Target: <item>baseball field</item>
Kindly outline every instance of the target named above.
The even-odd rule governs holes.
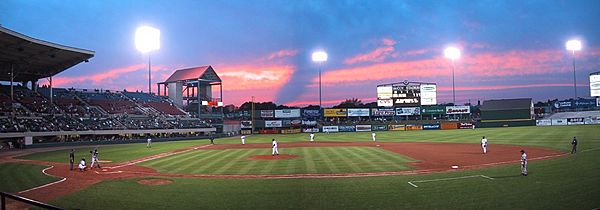
[[[591,209],[600,207],[600,158],[600,126],[594,125],[573,126],[493,128],[453,130],[377,132],[377,142],[371,141],[371,132],[316,134],[315,143],[309,143],[308,134],[252,135],[247,137],[247,145],[241,145],[239,137],[215,139],[215,146],[204,140],[153,143],[151,149],[142,144],[99,146],[102,169],[95,168],[84,172],[70,171],[67,164],[68,148],[24,150],[20,154],[0,155],[0,189],[67,208],[94,209],[484,209]],[[530,159],[528,167],[529,176],[520,176],[520,149],[525,149]],[[77,147],[75,159],[88,158],[90,147]],[[479,143],[483,135],[489,140],[489,153],[483,155]],[[272,156],[270,147],[273,137],[279,142],[279,156]],[[579,140],[578,152],[574,156],[570,154],[573,135]]]

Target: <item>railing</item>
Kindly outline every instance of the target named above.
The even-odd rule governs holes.
[[[46,209],[57,210],[63,210],[65,209],[59,207],[44,203],[31,199],[23,197],[8,193],[4,192],[0,192],[0,202],[1,210],[6,210],[6,199],[4,198],[8,198],[24,203],[38,207]]]

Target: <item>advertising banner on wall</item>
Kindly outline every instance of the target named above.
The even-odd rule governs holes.
[[[567,124],[570,125],[583,125],[584,123],[584,118],[570,118],[568,119],[567,120]]]
[[[298,126],[302,124],[302,120],[298,119],[294,119],[296,120],[291,120],[290,123],[292,126]]]
[[[384,131],[388,130],[388,126],[386,125],[372,125],[372,130],[375,131]]]
[[[261,118],[274,118],[274,115],[273,110],[262,110],[260,111],[261,115]]]
[[[347,109],[342,109],[333,108],[329,109],[324,109],[324,116],[327,117],[346,117],[347,115]]]
[[[252,128],[252,121],[241,121],[241,128],[243,129]]]
[[[552,119],[552,123],[553,127],[555,125],[567,125],[567,119]]]
[[[394,116],[395,114],[395,110],[391,108],[378,108],[380,109],[375,108],[371,110],[372,112],[372,116],[377,116],[375,117],[382,116]]]
[[[338,126],[339,131],[342,132],[354,132],[355,130],[355,126],[349,125],[340,125],[342,126]]]
[[[301,111],[303,112],[302,113],[303,117],[319,117],[321,115],[320,110],[313,110],[309,109],[305,109]]]
[[[335,132],[339,132],[339,130],[338,126],[323,126],[322,128],[322,132],[329,133]]]
[[[317,125],[317,121],[315,120],[302,120],[302,124],[305,125],[309,126],[313,126]]]
[[[351,108],[347,109],[347,116],[350,117],[368,117],[369,115],[369,109],[367,108]]]
[[[594,75],[590,75],[590,93],[592,97],[600,97],[600,74],[592,74]]]
[[[404,131],[405,129],[405,125],[389,125],[388,128],[388,130],[395,131]]]
[[[584,120],[584,124],[588,125],[591,124],[600,124],[600,117],[593,117],[589,118],[585,118]]]
[[[371,125],[356,125],[356,131],[359,132],[364,132],[371,131]]]
[[[391,99],[392,95],[392,86],[380,86],[378,87],[377,88],[377,98],[380,99]]]
[[[440,127],[440,124],[423,124],[423,130],[436,130],[440,129],[441,125]]]
[[[265,127],[270,128],[277,128],[282,127],[282,121],[271,121],[267,120],[266,122],[265,120]]]
[[[536,126],[551,126],[552,124],[552,120],[548,119],[543,119],[541,120],[536,120]]]
[[[434,115],[441,114],[446,114],[446,106],[422,106],[421,108],[421,112],[423,115],[427,115],[434,114]]]
[[[568,100],[569,101],[558,101],[554,103],[554,108],[558,109],[567,108],[573,108],[572,101]]]
[[[447,106],[446,109],[446,114],[469,114],[470,112],[470,106]]]
[[[400,108],[396,108],[396,115],[399,116],[407,116],[416,115],[420,115],[420,107],[404,107]]]
[[[414,130],[423,130],[423,126],[421,125],[406,125],[406,129],[407,131]]]
[[[473,123],[469,122],[462,122],[460,123],[459,124],[459,129],[472,129],[473,127]]]
[[[380,107],[393,107],[394,103],[393,105],[393,100],[391,99],[378,99],[377,102],[377,106]]]
[[[300,117],[300,109],[284,109],[280,110],[275,110],[275,118],[296,118]]]
[[[421,101],[421,105],[436,105],[437,103],[436,96],[436,85],[426,85],[422,84],[420,87]]]
[[[319,132],[319,129],[317,128],[306,128],[302,130],[304,133],[314,133]]]

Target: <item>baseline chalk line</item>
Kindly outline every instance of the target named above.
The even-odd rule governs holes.
[[[445,181],[454,180],[471,178],[475,178],[480,177],[478,178],[483,178],[491,180],[494,180],[494,178],[488,176],[482,175],[471,175],[471,176],[453,177],[449,178],[445,178],[426,180],[417,180],[406,182],[410,185],[416,188],[418,188],[418,185],[414,184],[417,183],[434,182],[439,181]]]
[[[18,192],[18,194],[24,193],[35,190],[50,186],[56,184],[60,183],[64,181],[66,181],[66,179],[65,177],[61,177],[62,179],[51,183],[45,184],[40,186],[25,190]],[[57,177],[59,176],[56,176],[46,173],[46,169],[47,170],[54,168],[54,166],[51,166],[42,170],[42,173],[48,176]]]

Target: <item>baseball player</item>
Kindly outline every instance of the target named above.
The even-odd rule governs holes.
[[[69,153],[69,157],[70,169],[72,172],[74,165],[74,149],[71,149]]]
[[[483,150],[483,154],[486,154],[487,152],[488,141],[485,136],[483,136],[481,141],[481,145]]]
[[[152,141],[151,136],[148,136],[147,141],[147,148],[151,148]]]
[[[79,170],[81,171],[85,171],[86,169],[86,162],[84,158],[82,158],[78,166]]]
[[[527,176],[527,155],[525,151],[523,150],[520,151],[522,155],[521,156],[521,172],[522,176]]]
[[[573,137],[573,139],[571,143],[572,145],[572,149],[571,154],[575,154],[577,151],[577,145],[578,143],[576,137]]]
[[[246,136],[244,135],[242,135],[241,138],[242,145],[245,145],[246,140]]]
[[[95,163],[96,163],[98,168],[101,168],[100,161],[99,163],[98,157],[98,153],[97,148],[94,148],[94,150],[89,152],[93,155],[92,156],[91,162],[90,169],[93,169]]]
[[[376,141],[376,134],[374,131],[372,134],[372,141]]]
[[[315,134],[313,133],[311,133],[310,136],[310,142],[314,142],[314,138]]]
[[[277,155],[279,155],[278,150],[278,145],[276,140],[274,139],[272,139],[272,156]]]

